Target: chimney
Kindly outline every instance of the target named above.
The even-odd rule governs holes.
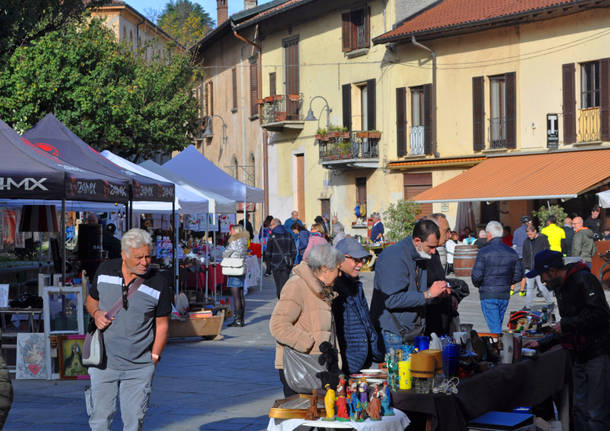
[[[257,7],[257,0],[244,0],[244,10],[250,9],[252,8]]]
[[[227,4],[228,0],[217,0],[217,26],[219,26],[223,23],[228,19],[228,8]]]

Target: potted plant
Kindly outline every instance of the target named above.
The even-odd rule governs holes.
[[[287,96],[290,101],[294,102],[298,102],[300,99],[300,95],[298,94],[288,94]]]
[[[316,140],[321,141],[326,141],[328,140],[327,133],[326,129],[322,128],[319,128],[316,133],[315,138]]]
[[[263,99],[265,103],[272,103],[274,100],[274,96],[268,96]]]

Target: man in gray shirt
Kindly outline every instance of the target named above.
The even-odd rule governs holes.
[[[104,330],[105,363],[100,368],[90,367],[91,389],[86,392],[86,403],[90,426],[93,431],[107,431],[111,429],[112,421],[116,408],[116,399],[119,395],[121,414],[125,431],[141,430],[144,417],[148,409],[153,374],[167,340],[169,317],[171,310],[171,300],[167,280],[162,275],[150,270],[152,239],[146,231],[134,228],[125,233],[121,241],[121,258],[104,262],[99,268],[89,290],[86,305],[90,315],[94,318],[96,327]],[[113,319],[109,320],[106,314],[119,299],[122,299],[122,307]],[[139,277],[144,281],[128,299],[127,291]]]

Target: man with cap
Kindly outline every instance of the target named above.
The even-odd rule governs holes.
[[[576,430],[607,431],[610,424],[610,400],[608,395],[610,393],[610,309],[602,288],[596,277],[592,275],[586,264],[580,262],[564,265],[562,254],[555,251],[545,250],[536,254],[534,268],[525,275],[529,278],[539,276],[548,289],[555,291],[561,320],[552,327],[552,334],[538,341],[527,342],[524,346],[539,348],[544,350],[555,344],[561,343],[563,347],[571,352],[573,360],[574,420]]]
[[[338,296],[333,300],[332,310],[336,326],[336,332],[342,358],[343,370],[347,375],[359,372],[362,368],[368,368],[373,361],[378,362],[383,361],[383,353],[379,350],[378,335],[375,330],[369,314],[368,306],[359,277],[359,273],[363,265],[370,257],[369,253],[355,238],[347,237],[337,243],[336,248],[346,256],[340,267],[341,275],[335,280],[334,289]]]

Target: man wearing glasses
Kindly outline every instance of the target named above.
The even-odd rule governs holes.
[[[85,394],[90,427],[94,431],[110,430],[116,407],[117,394],[120,400],[121,414],[125,431],[141,430],[145,414],[148,410],[153,374],[167,340],[169,316],[171,309],[170,291],[165,277],[150,269],[152,240],[148,232],[135,228],[125,233],[121,240],[121,258],[107,261],[100,265],[90,288],[86,303],[89,314],[94,318],[97,328],[104,330],[105,363],[100,368],[90,367],[91,387]],[[108,319],[107,313],[116,304],[122,305],[112,320]],[[138,279],[143,279],[137,289],[130,289]]]
[[[343,239],[337,243],[336,248],[346,256],[340,267],[341,275],[335,280],[334,289],[339,295],[332,302],[332,310],[336,325],[337,337],[342,357],[343,371],[347,375],[359,372],[362,368],[368,368],[373,361],[378,362],[383,361],[383,354],[378,347],[378,337],[371,320],[367,303],[359,276],[360,271],[364,263],[370,258],[370,254],[356,239],[349,237]]]

